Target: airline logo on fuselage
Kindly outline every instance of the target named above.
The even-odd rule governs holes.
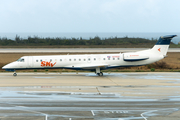
[[[112,58],[119,58],[121,56],[112,56]],[[111,56],[107,56],[107,58],[111,58]]]
[[[121,56],[112,56],[112,58],[119,58]]]
[[[130,55],[130,57],[133,57],[138,56],[140,55]]]
[[[161,48],[159,48],[158,51],[161,52]]]
[[[55,62],[56,63],[51,63],[51,60],[50,62],[42,61],[41,64],[42,67],[52,67],[57,63]]]

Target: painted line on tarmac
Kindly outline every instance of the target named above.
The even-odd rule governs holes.
[[[165,109],[161,109],[157,110],[152,110],[141,113],[141,117],[145,119],[143,120],[147,120],[148,117],[146,117],[143,115],[150,113],[159,111],[166,110],[170,109],[179,110],[178,108],[169,108]]]
[[[95,116],[94,112],[93,111],[92,109],[91,111],[92,115]]]
[[[18,110],[25,111],[35,113],[39,113],[43,115],[45,115],[45,120],[48,120],[48,114],[47,114],[40,112],[28,110],[20,109]],[[21,106],[13,106],[15,107],[26,108],[27,109],[29,107]]]
[[[159,110],[150,110],[152,111],[143,112],[141,115],[142,118],[144,118],[144,120],[147,120],[147,117],[144,117],[144,113],[145,114],[158,111]]]
[[[16,108],[13,109],[17,110],[29,112],[41,114],[45,116],[45,120],[48,120],[48,114],[47,114],[40,112],[28,110],[23,110],[28,108],[29,107],[21,106],[17,106],[9,104],[6,103],[6,104]],[[2,103],[1,102],[1,104],[2,104]],[[6,117],[7,117],[7,116],[6,115]]]

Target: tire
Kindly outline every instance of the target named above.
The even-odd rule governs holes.
[[[13,76],[17,76],[17,73],[14,73]]]
[[[101,71],[100,76],[103,76],[103,73]]]

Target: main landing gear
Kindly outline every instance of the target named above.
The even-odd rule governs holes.
[[[99,76],[103,76],[103,73],[101,72],[96,74]]]
[[[100,68],[96,68],[96,74],[99,76],[103,76],[103,74],[100,70]]]
[[[18,75],[17,74],[15,70],[13,74],[14,77]]]

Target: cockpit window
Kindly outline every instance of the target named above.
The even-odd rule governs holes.
[[[21,58],[17,60],[18,62],[22,59]]]
[[[24,59],[21,59],[21,62],[24,62]]]
[[[24,58],[21,58],[16,61],[20,62],[24,62]]]

